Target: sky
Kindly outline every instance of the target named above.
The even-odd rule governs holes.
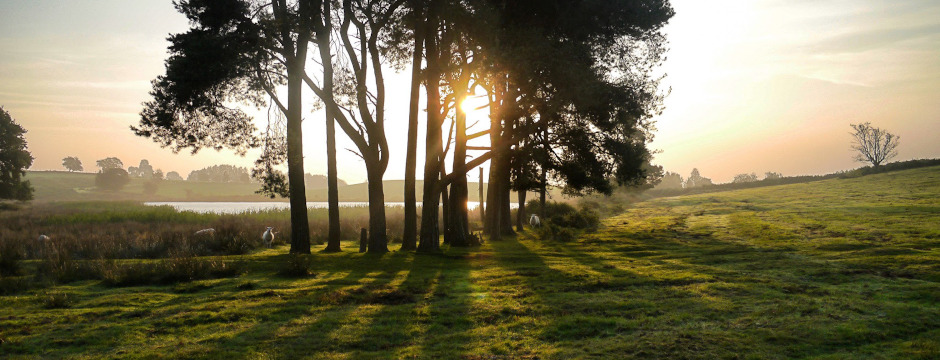
[[[666,75],[661,87],[669,93],[663,114],[655,118],[657,130],[651,148],[658,150],[654,163],[687,177],[694,167],[715,182],[727,182],[740,173],[778,172],[787,175],[823,174],[862,166],[851,159],[849,124],[867,122],[901,136],[898,159],[940,158],[940,2],[931,0],[672,0],[676,15],[665,29],[670,44],[668,58],[661,70]],[[132,133],[129,127],[138,123],[141,104],[149,99],[150,81],[164,72],[168,34],[186,31],[187,20],[173,9],[171,1],[139,0],[1,0],[0,13],[0,103],[27,132],[26,138],[34,158],[32,170],[61,170],[64,156],[78,156],[88,171],[95,171],[94,161],[114,155],[133,167],[143,158],[164,172],[177,171],[185,177],[190,171],[219,163],[251,167],[257,152],[240,157],[228,151],[203,150],[196,154],[174,153]],[[410,70],[388,75],[389,91],[387,129],[392,154],[385,180],[403,179]],[[322,112],[304,113],[305,170],[318,175],[326,172]],[[348,150],[354,146],[339,133],[339,177],[351,183],[366,181],[363,162]],[[258,111],[258,125],[264,125],[264,111]],[[486,115],[471,114],[470,124]]]

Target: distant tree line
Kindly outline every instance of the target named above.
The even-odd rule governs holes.
[[[247,183],[251,182],[251,177],[247,168],[230,165],[214,165],[202,169],[191,171],[185,180],[189,181],[212,182],[225,183]]]

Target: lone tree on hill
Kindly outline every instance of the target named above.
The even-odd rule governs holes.
[[[860,124],[850,124],[854,131],[853,135],[854,141],[851,148],[859,153],[854,156],[855,161],[871,163],[873,167],[877,168],[887,160],[896,156],[899,143],[899,136],[890,133],[885,130],[873,126],[868,122]]]
[[[32,164],[33,158],[27,149],[27,144],[23,136],[27,132],[0,106],[0,199],[31,200],[33,189],[28,182],[21,179],[28,167]]]
[[[70,156],[63,159],[63,165],[68,171],[72,172],[79,171],[83,171],[82,161],[76,157]]]

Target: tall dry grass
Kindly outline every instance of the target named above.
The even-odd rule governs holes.
[[[290,237],[290,216],[288,210],[257,211],[234,215],[202,214],[187,211],[181,212],[167,206],[152,207],[130,202],[39,203],[22,209],[0,212],[0,267],[6,272],[16,272],[18,259],[41,259],[54,254],[68,254],[69,259],[150,259],[163,258],[179,252],[200,256],[244,254],[263,246],[261,236],[267,227],[274,227],[276,233],[275,244],[284,244]],[[368,228],[368,209],[364,207],[341,208],[341,236],[344,240],[357,239],[361,228]],[[309,221],[312,244],[324,244],[328,233],[327,209],[309,209]],[[387,210],[387,234],[393,239],[401,234],[403,225],[403,209],[390,206]],[[211,236],[197,236],[195,231],[213,227],[216,233]],[[40,234],[48,235],[49,241],[38,240]]]

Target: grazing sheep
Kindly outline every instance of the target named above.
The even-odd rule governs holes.
[[[197,236],[212,236],[214,235],[216,230],[213,228],[206,228],[208,229],[203,229],[195,232],[194,235]]]
[[[41,242],[46,242],[51,240],[52,239],[48,236],[44,234],[40,234],[38,237],[38,241]]]
[[[531,227],[535,227],[536,228],[541,226],[540,218],[536,215],[534,214],[530,216],[529,223]]]
[[[267,227],[266,230],[262,236],[262,237],[265,247],[270,248],[271,248],[274,240],[274,234],[276,234],[272,231],[273,227]]]

